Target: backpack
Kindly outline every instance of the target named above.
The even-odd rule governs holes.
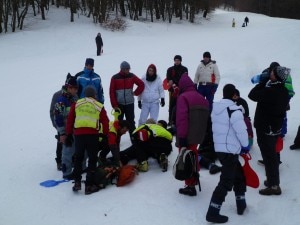
[[[198,163],[195,155],[193,151],[182,147],[179,153],[173,166],[173,174],[176,179],[181,181],[194,177],[199,180],[198,181],[199,187],[199,191],[201,191],[201,188],[199,179],[199,175],[197,167],[197,163]]]
[[[116,185],[117,185],[117,187],[125,186],[126,184],[130,183],[134,180],[136,173],[137,175],[137,170],[135,166],[131,165],[126,165],[122,167],[121,166],[119,173]]]

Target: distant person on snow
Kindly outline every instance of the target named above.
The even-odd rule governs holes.
[[[244,20],[245,25],[246,27],[249,22],[249,18],[246,16]]]
[[[103,52],[103,41],[100,33],[98,33],[95,39],[97,48],[97,56],[100,56]]]

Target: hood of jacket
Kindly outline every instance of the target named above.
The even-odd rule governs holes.
[[[227,110],[227,107],[230,107],[230,109],[239,109],[240,107],[236,105],[236,104],[233,100],[227,99],[222,99],[218,102],[214,102],[213,105],[213,113],[217,115],[222,114],[224,110]],[[232,107],[233,106],[235,107]]]
[[[194,90],[195,88],[195,86],[193,82],[189,76],[188,77],[188,73],[183,73],[179,81],[178,85],[180,92],[181,93],[182,93],[188,90]]]

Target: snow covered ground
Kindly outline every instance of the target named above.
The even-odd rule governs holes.
[[[252,119],[256,105],[247,98],[248,92],[253,86],[250,80],[251,76],[259,73],[274,60],[292,69],[293,83],[297,95],[291,100],[291,109],[288,113],[288,133],[286,137],[280,168],[282,196],[260,196],[257,189],[249,188],[246,195],[248,207],[243,216],[236,215],[234,193],[229,193],[220,213],[229,216],[229,224],[260,225],[299,224],[300,194],[299,163],[300,151],[290,151],[289,147],[293,142],[299,123],[299,98],[300,20],[273,18],[253,13],[217,11],[209,16],[209,20],[201,19],[194,24],[179,21],[171,24],[128,21],[128,28],[123,32],[109,32],[82,16],[73,23],[69,22],[69,12],[62,9],[50,9],[46,22],[36,18],[29,21],[23,32],[0,34],[0,85],[1,107],[0,134],[1,146],[0,225],[7,225],[91,225],[95,224],[108,225],[126,224],[137,225],[186,225],[207,224],[205,217],[212,192],[217,184],[219,175],[211,175],[204,169],[200,171],[202,190],[196,197],[189,197],[178,194],[178,189],[184,185],[172,176],[171,169],[177,154],[175,147],[169,158],[170,164],[168,172],[162,173],[156,162],[150,159],[150,170],[146,173],[140,173],[130,185],[120,188],[112,186],[86,197],[82,192],[75,194],[71,191],[72,183],[64,183],[52,188],[41,187],[38,183],[50,179],[61,180],[62,174],[55,169],[55,131],[50,122],[49,109],[52,94],[60,89],[68,72],[74,75],[83,69],[86,57],[95,58],[95,71],[102,77],[106,100],[104,105],[109,113],[111,109],[108,90],[111,76],[118,72],[120,63],[125,60],[131,64],[132,72],[141,77],[150,63],[155,64],[161,77],[165,76],[167,68],[172,65],[174,55],[179,54],[183,57],[183,65],[187,66],[192,79],[204,51],[210,51],[213,59],[217,61],[221,75],[221,82],[214,100],[219,100],[222,96],[222,86],[227,83],[234,83],[248,102]],[[259,175],[261,181],[265,180],[264,169],[255,162],[261,157],[255,140],[252,154],[253,159],[250,163]],[[104,55],[97,58],[94,37],[101,31],[104,43]],[[168,112],[166,106],[160,110],[160,119],[167,120]],[[245,28],[241,27],[245,15],[249,17],[251,23]],[[129,146],[128,136],[122,139],[121,148]],[[236,28],[231,28],[231,22],[234,17],[236,22]],[[140,110],[136,107],[136,122],[138,121]]]

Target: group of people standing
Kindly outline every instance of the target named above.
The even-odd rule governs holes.
[[[58,146],[62,143],[62,162],[60,163],[59,150],[56,158],[58,169],[62,170],[64,179],[75,179],[73,191],[81,190],[82,171],[87,170],[85,190],[85,194],[91,194],[101,189],[93,182],[98,159],[105,161],[108,153],[112,152],[112,160],[119,166],[126,165],[130,159],[137,159],[137,168],[144,172],[148,171],[148,164],[147,159],[151,157],[156,158],[163,171],[166,171],[167,157],[172,152],[172,136],[176,134],[176,145],[180,149],[187,148],[192,150],[198,159],[199,148],[208,132],[213,136],[214,150],[222,166],[220,180],[213,192],[206,217],[208,222],[223,223],[228,222],[228,217],[220,214],[220,209],[228,192],[233,189],[236,197],[237,213],[241,216],[247,207],[245,197],[246,190],[245,177],[238,159],[239,155],[248,153],[253,143],[253,135],[247,102],[239,96],[239,92],[233,84],[226,84],[223,88],[223,99],[214,103],[214,95],[217,90],[220,80],[220,74],[216,61],[212,60],[210,52],[203,52],[203,58],[197,68],[193,81],[189,76],[187,68],[182,65],[182,58],[179,54],[174,57],[174,65],[167,69],[166,78],[168,84],[169,100],[169,115],[168,122],[158,119],[160,106],[165,107],[165,97],[162,80],[157,73],[156,65],[150,63],[145,74],[141,79],[130,71],[130,64],[124,60],[120,65],[120,71],[111,77],[109,90],[110,102],[116,116],[115,120],[110,122],[104,106],[104,100],[103,89],[100,76],[94,72],[94,60],[90,58],[86,59],[84,70],[74,76],[68,75],[62,90],[54,94],[50,110],[50,116],[58,134]],[[277,63],[268,68],[267,75],[263,73],[258,83],[250,92],[248,97],[257,103],[254,120],[257,136],[257,141],[262,154],[267,179],[264,183],[267,187],[258,191],[262,195],[281,195],[281,190],[279,184],[279,161],[275,149],[276,141],[281,132],[289,101],[291,97],[285,83],[290,76],[290,69],[281,66]],[[197,195],[195,187],[198,183],[198,179],[192,178],[185,181],[185,187],[178,190],[180,194],[192,196]],[[128,130],[132,146],[120,152],[120,139]],[[134,104],[135,95],[138,97],[138,106],[141,110],[137,129],[135,125]],[[85,163],[85,157],[89,157],[87,169]]]

